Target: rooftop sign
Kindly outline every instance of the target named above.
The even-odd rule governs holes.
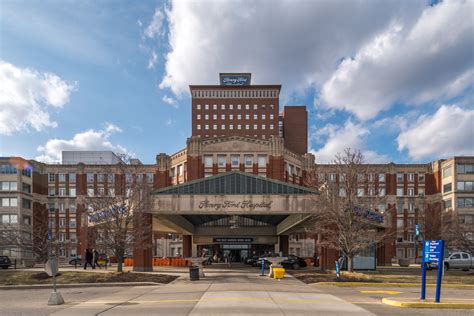
[[[220,76],[220,84],[223,86],[249,86],[251,81],[251,74],[249,73],[237,74],[239,73],[233,74],[235,73],[221,73]]]

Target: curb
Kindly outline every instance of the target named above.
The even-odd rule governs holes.
[[[318,282],[314,283],[310,283],[309,285],[330,285],[344,287],[421,287],[421,284],[417,283],[386,283],[364,282]],[[470,284],[443,284],[442,287],[444,288],[467,289],[474,289],[474,285]],[[427,287],[434,288],[436,287],[436,284],[426,284]]]
[[[63,288],[76,288],[97,287],[109,287],[132,286],[157,286],[164,285],[167,283],[144,282],[115,282],[113,283],[87,283],[65,284],[57,284],[56,286],[58,289]],[[15,290],[38,289],[52,289],[52,284],[38,284],[34,285],[4,285],[0,286],[0,290]]]
[[[423,302],[419,301],[400,301],[404,299],[395,300],[388,298],[383,298],[382,303],[392,306],[404,308],[420,308],[443,309],[474,309],[474,303],[460,302],[444,302],[436,303],[432,301],[427,301]]]

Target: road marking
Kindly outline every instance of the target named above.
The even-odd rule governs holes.
[[[360,293],[367,294],[387,294],[394,295],[402,293],[403,292],[398,291],[382,290],[360,290]]]

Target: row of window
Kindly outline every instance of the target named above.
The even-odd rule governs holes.
[[[474,189],[474,182],[472,181],[458,181],[457,184],[457,190],[460,191],[473,191]],[[452,183],[448,183],[443,185],[443,193],[447,193],[452,191]]]
[[[0,181],[0,191],[16,191],[18,190],[18,186],[16,181]],[[22,185],[22,191],[29,194],[31,193],[31,185],[24,183]]]
[[[2,197],[0,200],[0,207],[17,207],[18,205],[18,198],[14,197]],[[22,208],[29,209],[31,209],[32,205],[32,204],[31,200],[24,198],[22,198]]]
[[[17,174],[18,170],[15,166],[7,164],[3,164],[1,165],[0,166],[0,174]],[[24,168],[26,169],[21,169],[21,174],[27,177],[30,177],[31,179],[32,171],[30,168]]]
[[[57,195],[58,196],[63,197],[67,196],[72,197],[76,197],[76,188],[72,188],[70,187],[67,191],[65,187],[62,187],[58,188],[57,193],[56,190],[54,187],[49,187],[48,190],[48,196],[52,197]]]
[[[57,174],[58,178],[58,181],[61,182],[66,182],[66,173],[59,173]],[[69,178],[68,176],[69,183],[75,183],[76,181],[76,174],[74,173],[69,173]],[[56,174],[54,173],[48,173],[48,182],[55,182],[56,176]]]
[[[196,98],[210,97],[223,98],[257,98],[259,97],[274,98],[278,97],[278,90],[257,90],[251,89],[253,90],[192,90],[192,96]]]
[[[60,213],[65,213],[67,208],[69,209],[69,213],[75,213],[76,211],[76,203],[71,201],[67,205],[65,201],[59,201],[57,209],[58,209]],[[50,213],[55,213],[56,211],[56,207],[55,203],[49,203],[48,205],[48,209]]]
[[[229,131],[234,129],[234,125],[229,123],[228,127]],[[242,125],[237,123],[236,127],[237,131],[242,129]],[[253,127],[254,131],[259,129],[259,125],[254,123]],[[211,126],[213,130],[218,130],[218,126],[219,125],[215,124]],[[226,130],[226,124],[221,124],[220,129],[221,130]],[[210,129],[210,125],[206,124],[203,126],[205,130],[209,130]],[[261,130],[266,130],[266,124],[262,124],[260,127]],[[249,130],[250,129],[250,125],[246,124],[244,129]],[[268,129],[273,130],[274,129],[274,125],[270,124]],[[202,125],[198,124],[196,126],[197,130],[201,130],[201,126]]]
[[[67,227],[72,228],[76,228],[77,224],[77,222],[75,218],[69,218],[69,221],[64,217],[60,217],[62,218],[59,218],[58,223],[59,228],[65,228]],[[56,219],[54,218],[49,218],[49,228],[54,228],[56,225]],[[67,224],[69,223],[69,227]]]
[[[263,114],[260,116],[261,120],[266,120],[267,118],[267,114]],[[209,120],[210,118],[210,114],[206,114],[203,116],[205,120]],[[213,113],[212,117],[213,121],[218,119],[218,115]],[[229,121],[234,119],[234,115],[229,113],[228,117]],[[220,114],[221,120],[225,120],[226,118],[226,114]],[[242,115],[241,114],[237,114],[236,116],[237,120],[241,120],[242,119]],[[202,117],[201,114],[197,114],[196,117],[197,120],[201,120]],[[245,116],[245,120],[250,120],[250,114],[246,114]],[[253,114],[253,118],[254,120],[258,120],[258,114]],[[271,114],[269,116],[269,120],[273,120],[275,115]]]
[[[225,104],[221,104],[220,110],[226,110],[226,106],[228,110],[234,110],[234,105],[230,103],[227,107]],[[249,110],[251,109],[251,105],[249,104],[245,104],[244,106],[245,110]],[[211,109],[209,104],[205,104],[203,108],[207,110]],[[237,104],[236,107],[237,110],[240,110],[244,107],[240,104]],[[212,108],[214,110],[218,110],[218,105],[213,103]],[[201,104],[197,104],[196,107],[197,111],[202,109]],[[253,110],[258,110],[259,106],[259,105],[255,104],[253,106]],[[266,105],[262,104],[264,105],[260,105],[261,109],[266,109]],[[269,109],[274,109],[274,105],[272,103],[270,106],[269,104]]]
[[[241,155],[230,155],[230,159],[228,160],[228,155],[217,155],[217,161],[216,161],[218,168],[225,168],[229,160],[231,167],[236,168],[240,167]],[[257,163],[259,168],[266,168],[267,160],[267,155],[257,155],[256,161],[254,155],[247,155],[243,154],[243,162],[245,167],[253,167],[254,161]],[[210,155],[204,155],[204,167],[208,168],[212,168],[214,163],[214,156]]]
[[[474,164],[456,164],[456,172],[459,174],[474,174]],[[448,177],[452,175],[452,166],[450,166],[442,169],[442,177],[444,178]]]
[[[366,181],[373,182],[377,180],[381,183],[385,183],[385,173],[378,173],[380,174],[372,173],[366,174],[358,173],[357,176],[357,181],[362,182]],[[334,183],[339,177],[339,181],[346,181],[346,175],[344,174],[339,175],[335,173],[325,174],[321,172],[318,176],[319,182],[324,182],[326,179]],[[415,182],[415,173],[407,173],[407,182]],[[397,183],[404,183],[404,173],[397,173]],[[425,174],[418,174],[418,182],[422,185],[425,181]]]
[[[97,182],[102,183],[106,182],[109,183],[115,183],[115,174],[97,173],[99,174],[91,173],[86,173],[87,183],[93,183],[96,175],[97,177]],[[132,183],[134,176],[137,182],[142,182],[144,178],[148,183],[153,183],[154,175],[153,173],[141,173],[134,175],[129,173],[125,173],[126,182]],[[68,176],[69,183],[76,183],[76,173],[69,173],[69,178]],[[58,173],[58,182],[66,182],[66,173]],[[56,177],[56,173],[48,173],[48,182],[55,182]]]
[[[463,197],[461,198],[457,198],[457,207],[462,208],[470,208],[474,207],[474,197]]]

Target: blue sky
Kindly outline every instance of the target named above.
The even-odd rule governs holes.
[[[387,1],[382,5],[375,1],[256,1],[43,1],[1,1],[0,6],[0,156],[16,155],[45,161],[58,161],[61,150],[109,150],[130,152],[145,163],[153,163],[156,153],[165,152],[171,154],[184,147],[190,132],[190,100],[187,85],[192,84],[218,84],[218,72],[253,72],[252,82],[283,84],[279,108],[287,104],[305,104],[309,111],[310,148],[320,162],[326,162],[346,147],[360,148],[370,162],[425,162],[454,155],[474,155],[474,108],[473,104],[474,50],[474,1],[446,1],[430,5],[430,1]]]

